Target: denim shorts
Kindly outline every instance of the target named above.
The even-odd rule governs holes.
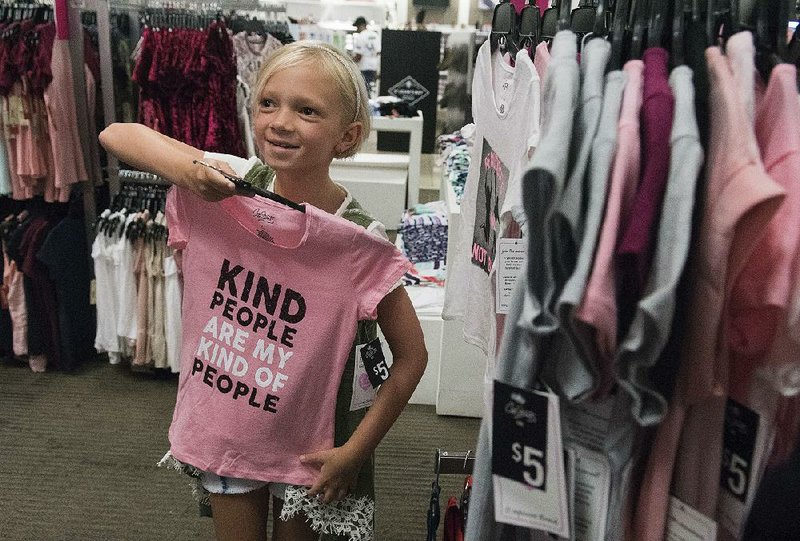
[[[209,492],[215,494],[244,494],[261,488],[267,486],[271,495],[284,501],[287,484],[261,481],[248,479],[220,476],[212,472],[204,471],[200,471],[200,478],[203,488]]]

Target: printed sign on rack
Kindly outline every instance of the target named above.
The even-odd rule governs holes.
[[[723,439],[723,452],[720,481],[721,487],[717,507],[717,516],[720,526],[738,538],[743,531],[758,485],[758,474],[762,471],[765,451],[768,447],[767,440],[772,436],[769,427],[771,415],[760,416],[758,412],[729,398],[726,405]]]
[[[605,535],[611,480],[611,467],[607,458],[604,454],[592,451],[576,444],[573,448],[575,454],[574,483],[575,487],[573,508],[574,522],[574,541],[605,541]]]
[[[521,389],[495,380],[494,392],[492,438],[492,468],[495,503],[495,521],[545,531],[564,537],[569,536],[570,529],[567,502],[566,482],[558,400],[554,394]]]
[[[526,249],[527,241],[522,239],[500,238],[498,242],[496,285],[496,314],[509,314],[513,293],[517,280],[526,267]]]

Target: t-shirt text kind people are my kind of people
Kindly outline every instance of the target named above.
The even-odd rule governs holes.
[[[194,357],[191,376],[201,377],[203,383],[234,400],[246,401],[251,406],[270,413],[277,413],[280,389],[285,387],[289,379],[284,370],[291,361],[297,328],[293,326],[302,321],[306,313],[306,302],[300,293],[278,283],[270,284],[267,278],[224,259],[221,266],[217,286],[211,297],[209,308],[219,313],[211,317],[205,325]]]

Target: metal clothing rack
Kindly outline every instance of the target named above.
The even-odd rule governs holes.
[[[441,518],[439,500],[441,489],[439,482],[439,475],[460,474],[471,474],[474,467],[475,457],[471,450],[464,452],[454,452],[444,451],[437,449],[435,454],[434,471],[436,477],[431,486],[431,498],[427,515],[427,541],[435,541],[439,523]]]
[[[143,184],[170,187],[171,183],[159,176],[152,173],[134,170],[120,169],[118,172],[118,176],[120,181],[131,184]]]
[[[443,451],[437,448],[435,456],[434,472],[438,484],[439,475],[456,474],[471,474],[473,470],[475,461],[475,454],[470,450],[463,452],[455,452]]]

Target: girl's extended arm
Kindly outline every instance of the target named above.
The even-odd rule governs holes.
[[[427,353],[420,324],[412,304],[404,288],[400,287],[387,295],[378,305],[378,322],[392,353],[393,359],[390,377],[382,385],[372,406],[346,444],[341,447],[300,457],[302,462],[321,464],[321,475],[310,491],[311,495],[319,494],[326,503],[342,498],[355,484],[361,465],[371,454],[402,412],[423,374],[427,363]]]
[[[153,173],[179,186],[189,189],[206,200],[213,201],[222,199],[234,194],[234,185],[218,173],[205,167],[192,163],[193,160],[202,160],[204,152],[200,150],[162,134],[144,125],[135,123],[112,123],[100,133],[99,140],[103,147],[121,161],[141,170]],[[215,165],[232,174],[233,172],[228,164],[214,160]]]

